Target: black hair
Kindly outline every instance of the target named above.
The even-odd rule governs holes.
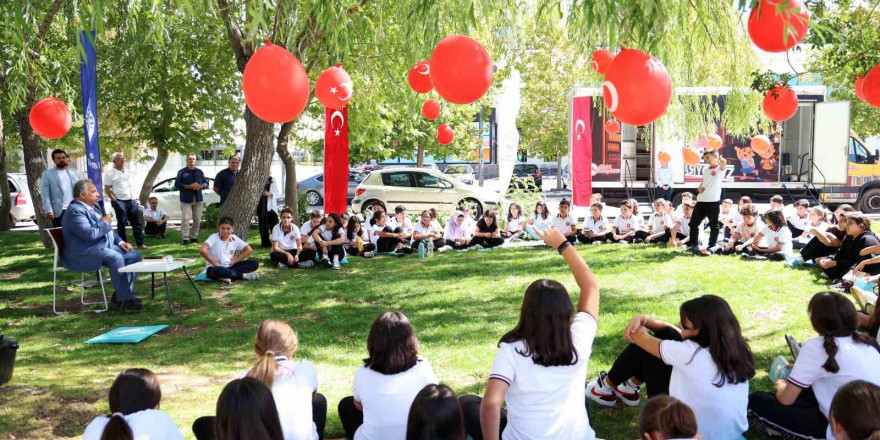
[[[621,201],[619,205],[621,207],[626,207],[630,209],[634,208],[630,199],[625,199]]]
[[[823,346],[828,357],[822,368],[831,373],[837,373],[840,368],[835,357],[839,349],[835,337],[846,337],[851,336],[854,342],[871,346],[880,352],[880,347],[874,339],[866,334],[857,331],[858,321],[858,315],[852,302],[848,299],[836,292],[821,292],[814,295],[809,302],[808,309],[811,323],[815,331],[824,338]]]
[[[148,202],[153,201],[151,200],[156,200],[158,203],[158,198],[154,196],[150,196],[152,197],[149,197]]]
[[[137,412],[157,408],[161,400],[161,390],[156,375],[148,369],[135,368],[126,370],[116,378],[109,392],[109,406],[111,413],[116,414],[128,415]],[[122,416],[111,415],[101,435],[101,440],[130,440],[134,438],[131,428]]]
[[[289,207],[285,207],[281,209],[279,213],[279,217],[284,214],[289,214],[292,216],[294,216],[294,214],[293,210]]]
[[[753,202],[750,196],[742,196],[741,198],[740,196],[739,202],[748,203],[750,204],[753,203]]]
[[[764,219],[765,223],[770,223],[777,228],[783,228],[786,224],[783,212],[780,210],[770,210],[764,214]]]
[[[439,214],[437,210],[437,209],[432,207],[427,210],[430,212],[432,219],[437,219]]]
[[[214,435],[217,440],[249,440],[253,439],[268,440],[284,440],[278,413],[272,393],[261,381],[251,377],[233,380],[225,386],[218,399],[216,409],[216,416],[214,420]]]
[[[367,340],[368,358],[363,360],[365,366],[381,374],[390,375],[406,371],[415,366],[418,361],[418,342],[411,323],[403,313],[394,311],[386,311],[379,315],[372,325]]]
[[[476,225],[477,229],[481,232],[492,232],[498,230],[498,223],[496,214],[494,210],[487,210],[479,220]],[[485,220],[487,217],[493,219],[492,225],[490,227]]]
[[[710,352],[712,358],[718,369],[715,386],[720,388],[727,383],[737,384],[746,382],[755,375],[754,359],[750,348],[742,335],[741,327],[735,315],[729,305],[723,298],[713,295],[705,295],[685,302],[680,306],[680,317],[682,322],[689,320],[697,333],[691,340]]]
[[[309,214],[310,219],[321,218],[322,218],[322,216],[320,212],[316,210],[312,210]]]
[[[50,156],[53,161],[55,160],[55,155],[61,153],[59,154],[63,154],[67,155],[66,151],[62,149],[54,149],[51,153],[51,155]]]
[[[850,440],[880,440],[880,417],[876,417],[880,412],[880,387],[872,383],[862,380],[855,380],[839,388],[832,400],[830,408],[830,416],[843,430]]]
[[[524,348],[516,352],[523,356],[532,358],[533,363],[544,366],[560,366],[577,364],[578,354],[575,350],[571,334],[571,321],[574,313],[574,309],[568,293],[564,286],[559,282],[547,279],[541,279],[533,282],[527,289],[523,299],[519,320],[515,327],[501,338],[499,343],[513,343],[522,340]]]
[[[323,224],[324,224],[326,228],[326,219],[328,218],[333,220],[335,225],[335,229],[329,232],[336,233],[341,229],[343,228],[342,223],[341,217],[337,214],[335,213],[331,213],[326,216],[326,217]]]
[[[745,216],[757,216],[758,212],[756,206],[750,202],[747,202],[739,211],[740,215]]]
[[[518,205],[520,204],[515,202],[510,205],[510,206],[508,210],[507,220],[508,222],[512,220],[513,218],[511,212],[512,207],[516,207],[518,211],[518,214],[521,218],[523,215],[523,211],[521,205]]]
[[[563,198],[559,203],[558,207],[565,206],[571,206],[571,202],[566,198]]]
[[[867,216],[860,212],[856,211],[846,212],[846,218],[848,222],[856,224],[864,227],[864,231],[869,232],[871,229],[871,220]]]
[[[770,198],[770,202],[780,203],[784,203],[784,200],[782,196],[780,195],[775,195]]]
[[[442,384],[428,384],[416,396],[411,405],[407,423],[406,440],[463,440],[467,438],[465,433],[462,410],[458,398],[452,389]]]
[[[355,226],[360,225],[363,230],[362,221],[359,216],[355,215],[349,217],[348,222],[346,228],[346,236],[348,240],[353,240],[356,238],[354,228],[355,230]]]
[[[796,201],[794,205],[795,207],[799,207],[802,206],[808,208],[810,207],[810,202],[806,199],[800,199]]]
[[[221,217],[218,221],[218,227],[225,224],[228,225],[235,227],[234,221],[231,217],[225,216]]]
[[[399,205],[395,207],[395,214],[405,213],[406,209],[403,205]]]
[[[591,208],[596,208],[601,212],[603,211],[603,207],[604,207],[602,203],[593,203],[591,206]]]

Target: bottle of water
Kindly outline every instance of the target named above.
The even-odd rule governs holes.
[[[425,252],[425,246],[424,242],[420,242],[418,248],[419,257],[420,259],[424,259],[426,255]]]
[[[428,255],[429,258],[434,256],[434,243],[432,239],[429,239],[427,247]]]

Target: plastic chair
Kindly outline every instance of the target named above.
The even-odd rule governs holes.
[[[64,268],[61,262],[61,255],[64,249],[64,244],[62,228],[58,227],[56,228],[49,228],[42,230],[50,237],[54,247],[53,270],[53,312],[57,315],[67,313],[66,311],[59,312],[56,307],[57,297],[57,272],[70,269]],[[101,287],[103,299],[104,309],[94,310],[95,313],[100,313],[108,310],[108,303],[103,279],[100,268],[97,272],[98,280]],[[85,281],[84,276],[86,272],[79,272],[81,275],[81,304],[86,305],[102,304],[100,301],[88,302],[84,301]]]

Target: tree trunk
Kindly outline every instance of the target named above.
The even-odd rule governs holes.
[[[221,216],[228,216],[232,218],[236,226],[235,234],[243,240],[247,239],[248,229],[264,187],[275,151],[274,146],[274,124],[261,120],[246,107],[245,113],[246,131],[246,142],[244,150],[241,169],[237,175],[235,183],[228,197],[221,208]]]
[[[562,189],[562,158],[561,153],[557,152],[557,171],[556,169],[557,190]]]
[[[424,163],[424,142],[420,141],[418,142],[417,159],[417,166],[418,168],[422,168]]]
[[[142,206],[148,206],[148,200],[149,196],[152,191],[152,187],[156,178],[166,164],[169,154],[168,150],[160,147],[157,150],[157,156],[146,176],[139,194],[139,200]]]
[[[285,199],[285,205],[293,210],[294,223],[300,224],[301,219],[298,218],[298,202],[296,168],[296,164],[295,159],[288,150],[289,138],[289,131],[292,126],[292,122],[283,124],[277,139],[276,146],[276,153],[280,158],[285,168],[285,174],[286,178],[284,187]]]
[[[33,106],[33,102],[28,99],[24,108],[13,115],[19,127],[28,186],[35,213],[35,221],[39,228],[41,240],[46,248],[52,248],[51,240],[42,233],[43,229],[52,227],[51,220],[46,219],[42,205],[40,185],[41,178],[46,166],[42,151],[40,138],[34,133],[29,121],[28,116]]]
[[[0,197],[3,197],[0,200],[0,231],[7,231],[11,228],[10,215],[12,201],[11,200],[10,189],[8,184],[7,167],[7,157],[5,147],[5,138],[3,135],[3,128],[2,109],[0,109]]]

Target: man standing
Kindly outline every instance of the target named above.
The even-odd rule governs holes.
[[[120,303],[120,308],[128,308],[139,311],[143,306],[133,295],[136,277],[135,273],[119,273],[120,268],[141,261],[141,255],[117,235],[113,234],[110,215],[99,216],[94,207],[98,200],[98,190],[91,180],[85,179],[76,182],[73,186],[74,200],[63,217],[62,225],[65,245],[62,255],[62,262],[67,269],[83,272],[99,270],[102,265],[108,267],[115,292],[115,300]]]
[[[241,160],[239,156],[234,155],[228,159],[228,168],[221,171],[215,176],[213,191],[220,195],[220,205],[222,206],[235,183],[236,177],[241,165]]]
[[[181,213],[181,237],[183,245],[192,242],[198,242],[198,237],[203,206],[203,195],[202,190],[208,187],[208,183],[202,171],[196,167],[196,154],[190,153],[186,158],[187,166],[178,172],[175,182],[175,186],[179,192],[179,197]]]
[[[78,174],[69,167],[70,163],[69,158],[65,151],[60,149],[54,149],[51,156],[56,168],[44,170],[41,179],[41,199],[46,218],[52,221],[53,227],[60,227],[64,213],[74,198],[73,191],[73,184],[79,180]]]
[[[131,184],[129,176],[124,170],[123,166],[125,161],[122,152],[112,153],[111,159],[114,165],[105,174],[104,178],[105,188],[105,194],[111,198],[111,203],[117,218],[117,233],[123,241],[127,240],[126,226],[130,222],[138,249],[145,249],[141,226],[138,200],[134,198],[135,192]]]

